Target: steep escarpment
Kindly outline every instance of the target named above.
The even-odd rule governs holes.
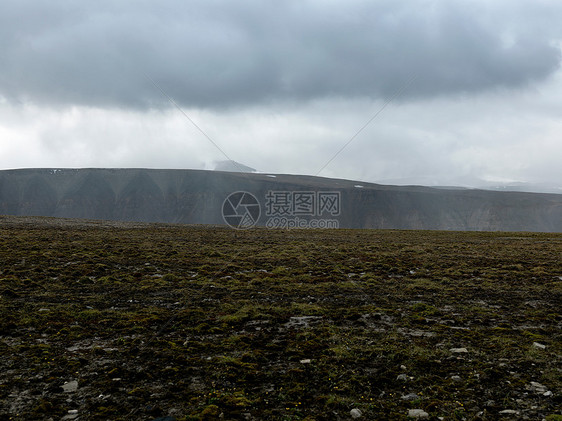
[[[279,197],[301,192],[311,200],[318,200],[318,193],[338,193],[338,211],[326,214],[321,212],[285,212],[281,217],[305,220],[331,217],[341,228],[388,228],[411,229],[529,231],[562,232],[562,195],[458,189],[438,189],[416,186],[389,186],[308,176],[255,174],[194,170],[123,169],[23,169],[0,171],[0,214],[45,216],[128,221],[203,224],[225,224],[221,209],[225,200],[232,192],[243,191],[253,194],[262,209],[257,225],[267,224],[268,192],[280,192]]]
[[[349,191],[342,202],[353,204],[353,208],[349,210],[352,216],[348,223],[355,227],[417,229],[466,230],[513,231],[535,231],[558,232],[562,231],[562,195],[506,192],[501,193],[481,190],[445,190],[425,188],[396,187],[392,189],[380,189],[365,190],[359,192]],[[352,221],[360,221],[357,227]]]

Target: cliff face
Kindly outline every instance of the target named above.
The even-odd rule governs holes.
[[[286,192],[339,192],[340,215],[321,215],[337,220],[341,228],[376,228],[529,231],[562,232],[562,195],[474,190],[447,190],[422,187],[407,187],[385,186],[351,181],[304,176],[249,174],[192,170],[100,169],[24,169],[0,171],[0,214],[46,216],[148,222],[159,222],[201,224],[225,224],[222,213],[223,201],[235,191],[247,191],[257,198],[261,208],[261,215],[257,225],[267,224],[267,195],[269,191]],[[300,219],[312,219],[307,215],[300,215]]]

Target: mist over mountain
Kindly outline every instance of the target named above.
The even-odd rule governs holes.
[[[256,169],[250,167],[235,161],[231,160],[225,160],[219,161],[214,163],[214,171],[240,172],[247,173],[252,173],[256,172]]]
[[[562,195],[535,193],[382,185],[347,180],[295,175],[282,175],[195,170],[121,169],[20,169],[0,171],[0,214],[44,216],[129,221],[196,224],[225,224],[222,211],[226,199],[234,192],[247,192],[257,199],[261,210],[257,224],[262,226],[267,223],[268,193],[279,192],[290,195],[293,191],[310,198],[319,193],[337,193],[340,208],[336,214],[319,216],[336,219],[340,228],[422,229],[562,232]],[[290,215],[305,220],[314,219],[314,215],[296,212]]]

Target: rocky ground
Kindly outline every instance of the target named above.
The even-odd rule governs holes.
[[[104,223],[43,218],[0,217],[0,419],[27,420],[156,420],[254,420],[423,419],[490,420],[501,419],[562,420],[562,234],[550,234],[343,230],[283,231],[260,229],[241,231],[212,227]]]

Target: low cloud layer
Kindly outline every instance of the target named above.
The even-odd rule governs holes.
[[[479,0],[352,0],[348,1],[290,0],[194,1],[100,0],[0,1],[0,167],[110,167],[205,168],[227,157],[263,172],[311,174],[326,176],[376,182],[475,186],[487,181],[549,183],[562,187],[561,100],[562,1],[554,0],[489,1]],[[335,154],[392,98],[390,105],[332,160]],[[220,151],[184,116],[188,115],[217,144]],[[180,113],[165,96],[171,96],[186,113]]]
[[[216,108],[331,98],[390,98],[413,77],[417,78],[401,95],[402,100],[431,98],[451,94],[480,92],[492,89],[524,86],[552,75],[560,65],[557,22],[562,14],[562,5],[549,1],[529,2],[440,1],[397,2],[393,1],[242,1],[109,1],[73,2],[58,0],[43,2],[25,0],[0,4],[0,95],[12,103],[31,103],[51,106],[74,105],[144,109],[170,107],[169,103],[148,79],[147,74],[182,106]]]

